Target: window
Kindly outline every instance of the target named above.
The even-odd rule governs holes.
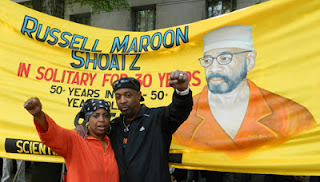
[[[236,0],[207,0],[207,18],[208,18],[220,15],[227,13],[228,13],[235,10],[236,6]]]
[[[90,25],[91,17],[91,13],[86,13],[82,14],[78,14],[70,15],[70,21],[71,21],[82,24],[86,25]]]
[[[156,13],[156,9],[154,5],[152,6],[142,7],[138,7],[132,8],[132,10],[133,16],[132,14],[133,20],[133,30],[136,31],[142,32],[145,31],[153,30],[155,29]]]

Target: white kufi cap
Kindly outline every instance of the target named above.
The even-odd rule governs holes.
[[[239,48],[249,50],[253,50],[252,32],[252,28],[251,26],[243,25],[230,25],[232,26],[227,26],[217,29],[214,30],[208,33],[202,37],[204,42],[204,48],[203,52],[205,52],[213,49],[224,48]]]

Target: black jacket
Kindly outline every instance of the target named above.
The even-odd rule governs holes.
[[[172,102],[168,107],[149,108],[144,105],[143,104],[136,118],[131,122],[129,130],[126,148],[126,157],[124,157],[123,150],[124,127],[122,122],[123,120],[123,116],[117,117],[111,122],[112,130],[110,137],[119,169],[121,182],[171,182],[168,166],[168,160],[169,148],[171,143],[172,135],[176,130],[187,118],[191,112],[193,103],[191,89],[189,95],[181,96],[176,93],[173,94]]]

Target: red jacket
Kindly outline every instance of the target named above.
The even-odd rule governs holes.
[[[174,134],[173,138],[176,143],[196,149],[213,150],[223,150],[227,152],[236,150],[246,152],[249,148],[253,148],[268,143],[276,141],[283,141],[296,134],[315,126],[316,122],[310,112],[303,106],[291,100],[275,94],[260,88],[248,80],[248,84],[250,88],[250,95],[248,107],[242,124],[237,134],[234,139],[231,139],[220,126],[216,121],[211,112],[208,101],[208,89],[206,85],[201,93],[193,97],[194,102],[193,109],[189,117],[178,129]]]
[[[100,182],[119,182],[119,175],[118,168],[112,147],[109,139],[106,135],[105,139],[108,144],[104,152],[101,142],[93,137],[89,136],[84,140],[81,136],[74,131],[65,129],[59,126],[47,115],[45,115],[49,127],[47,132],[42,132],[38,126],[36,122],[34,122],[42,142],[47,146],[51,148],[51,150],[63,157],[64,157],[68,173],[67,178],[67,182],[91,182],[95,181]]]

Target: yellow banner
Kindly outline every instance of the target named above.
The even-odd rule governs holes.
[[[43,110],[60,125],[70,129],[74,128],[74,118],[87,98],[98,98],[107,100],[112,105],[112,111],[117,117],[120,113],[115,103],[111,83],[115,80],[125,76],[136,77],[141,83],[146,106],[153,107],[168,105],[171,101],[173,90],[168,84],[170,72],[177,69],[188,72],[190,80],[190,87],[193,92],[194,106],[189,118],[174,134],[170,152],[173,167],[235,172],[299,175],[320,175],[320,128],[317,126],[320,118],[320,66],[316,63],[320,63],[320,0],[273,0],[225,15],[189,24],[146,32],[132,32],[101,29],[78,24],[50,16],[27,8],[7,0],[1,0],[0,5],[0,104],[1,108],[0,125],[0,157],[36,161],[63,162],[63,159],[41,143],[35,129],[31,115],[23,107],[24,102],[31,97],[38,96],[43,104]]]

